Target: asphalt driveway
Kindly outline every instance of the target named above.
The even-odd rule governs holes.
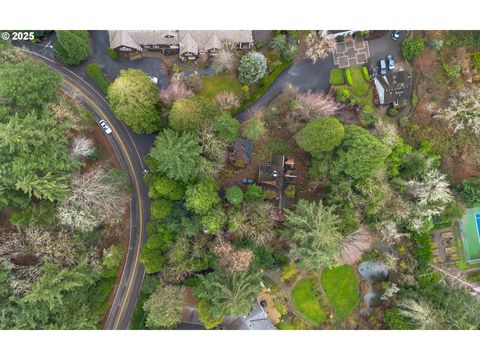
[[[388,31],[385,35],[380,38],[369,41],[370,53],[370,58],[368,62],[371,68],[378,68],[378,63],[380,59],[386,59],[386,56],[390,54],[392,55],[394,59],[396,64],[405,62],[401,52],[401,43],[405,38],[407,31],[402,31],[399,39],[395,41],[391,39],[391,31]]]

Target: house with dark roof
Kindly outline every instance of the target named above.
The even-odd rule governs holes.
[[[259,162],[259,167],[257,183],[265,189],[276,193],[273,203],[277,209],[292,208],[295,194],[295,187],[297,176],[295,168],[295,162],[294,157],[282,155],[273,155],[269,163]]]
[[[181,59],[195,59],[202,54],[207,54],[211,56],[217,55],[220,50],[225,47],[230,47],[238,49],[250,49],[253,45],[253,33],[249,30],[182,30],[178,31],[168,30],[141,31],[135,30],[118,30],[109,32],[110,47],[120,54],[133,55],[139,55],[146,51],[156,51],[167,55],[178,54]]]
[[[403,71],[391,72],[381,76],[374,77],[374,82],[379,104],[382,105],[389,105],[398,106],[405,105],[410,98],[412,93],[412,81],[411,76],[407,71]]]

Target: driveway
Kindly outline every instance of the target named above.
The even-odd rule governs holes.
[[[402,31],[399,39],[395,41],[391,39],[391,31],[388,31],[385,35],[377,39],[369,41],[370,53],[369,65],[373,68],[378,68],[378,63],[380,59],[385,59],[388,54],[392,55],[394,59],[396,64],[405,62],[401,52],[401,44],[405,37],[408,31]]]
[[[329,77],[330,69],[334,67],[333,58],[331,54],[326,58],[318,61],[314,64],[309,60],[305,59],[292,65],[278,76],[259,100],[247,109],[238,114],[236,117],[241,123],[247,120],[255,111],[266,107],[272,102],[274,98],[278,96],[289,83],[295,86],[301,91],[313,90],[314,91],[326,91],[329,87]]]

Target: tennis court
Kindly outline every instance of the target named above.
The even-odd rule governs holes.
[[[461,223],[461,230],[466,260],[470,263],[480,263],[480,207],[475,207],[477,208],[468,209]]]

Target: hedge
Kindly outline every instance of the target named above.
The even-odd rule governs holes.
[[[86,73],[89,77],[101,90],[103,92],[106,94],[107,90],[110,85],[110,83],[101,70],[98,64],[90,64],[86,66]]]
[[[353,82],[351,72],[349,68],[347,68],[346,70],[345,68],[345,73],[346,81],[348,85],[353,86]]]
[[[340,85],[344,84],[345,80],[344,78],[343,71],[340,69],[335,68],[330,70],[330,76],[329,83],[332,85]]]
[[[363,66],[362,69],[363,74],[366,81],[370,81],[370,77],[369,75],[368,68],[365,66]]]
[[[109,57],[113,60],[118,60],[119,56],[117,52],[113,49],[111,48],[107,48],[107,52]]]

